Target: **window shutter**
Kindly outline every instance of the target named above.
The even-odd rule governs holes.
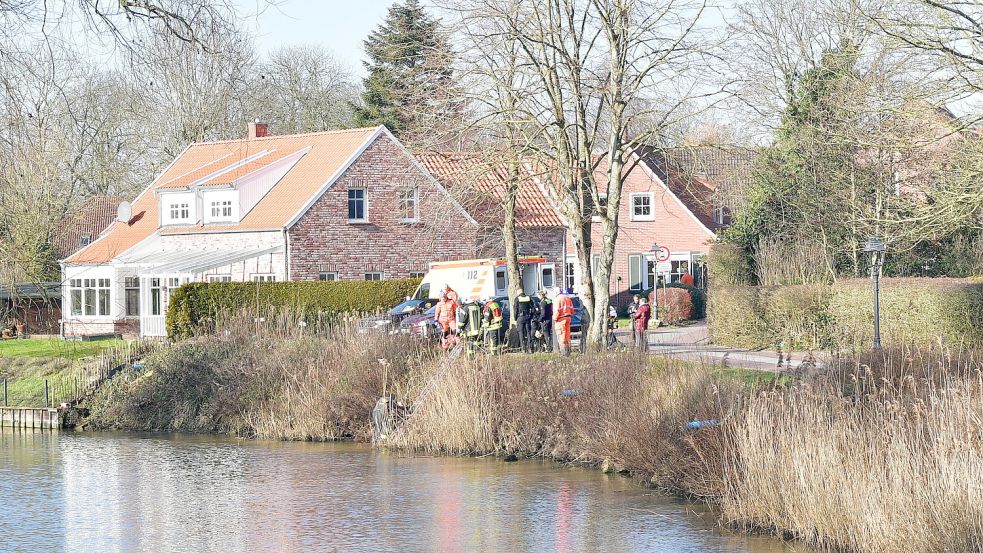
[[[635,291],[642,289],[642,255],[629,255],[629,276],[630,290]]]

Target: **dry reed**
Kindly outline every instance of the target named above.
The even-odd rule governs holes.
[[[874,366],[858,361],[850,372],[839,372],[783,390],[763,392],[746,398],[740,410],[743,416],[732,418],[726,426],[724,488],[720,503],[723,519],[739,527],[779,532],[828,549],[868,552],[899,551],[979,551],[983,545],[983,410],[980,373],[972,356],[953,356],[940,352],[895,350],[866,357]]]

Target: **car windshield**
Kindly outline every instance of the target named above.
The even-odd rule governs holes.
[[[411,312],[417,309],[423,302],[420,300],[409,300],[403,302],[389,310],[389,314],[392,315],[403,314]]]

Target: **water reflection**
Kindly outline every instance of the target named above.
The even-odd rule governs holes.
[[[690,505],[639,488],[629,480],[543,462],[504,463],[496,460],[424,458],[379,454],[359,445],[262,442],[241,442],[208,437],[102,434],[60,434],[0,431],[0,493],[5,513],[0,519],[0,550],[5,551],[307,551],[553,551],[558,553],[600,551],[720,551],[768,553],[793,550],[779,541],[720,533]]]

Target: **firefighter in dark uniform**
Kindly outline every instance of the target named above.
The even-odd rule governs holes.
[[[538,330],[540,334],[540,343],[541,351],[548,352],[552,350],[552,320],[553,310],[552,301],[547,295],[546,290],[540,290],[538,293],[540,300],[538,315]]]
[[[496,300],[492,298],[487,301],[482,312],[483,318],[484,341],[489,353],[496,355],[500,352],[501,334],[504,319],[502,309]]]
[[[467,352],[470,354],[476,351],[481,340],[482,330],[482,319],[481,306],[470,299],[466,299],[464,304],[461,305],[458,310],[458,330],[461,337],[467,342]]]
[[[536,313],[535,305],[532,297],[524,292],[523,292],[516,297],[516,318],[521,348],[524,353],[533,353],[535,336],[533,326]]]

